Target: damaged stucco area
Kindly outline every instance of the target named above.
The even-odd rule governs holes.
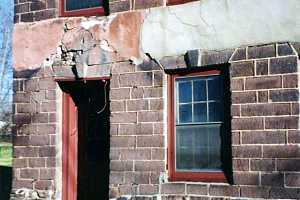
[[[142,18],[142,14],[138,12],[133,13],[125,13],[118,15],[114,15],[101,19],[94,18],[86,19],[85,18],[59,19],[51,20],[39,23],[16,25],[14,36],[14,67],[15,71],[21,71],[27,69],[36,69],[43,66],[50,67],[54,77],[62,77],[67,78],[73,77],[77,78],[85,76],[107,76],[110,74],[105,65],[117,62],[132,60],[136,60],[140,57],[139,44],[139,36]]]
[[[242,0],[237,2],[232,0],[205,0],[178,6],[165,7],[115,14],[107,17],[77,18],[63,18],[45,21],[37,23],[16,24],[14,34],[14,66],[15,70],[39,68],[41,64],[60,66],[70,66],[77,65],[79,77],[83,73],[89,73],[83,68],[87,65],[97,69],[97,65],[130,60],[137,64],[141,63],[146,53],[157,60],[167,56],[174,56],[183,55],[189,50],[200,50],[204,52],[214,50],[224,50],[249,45],[267,44],[267,43],[288,41],[293,42],[300,42],[300,2],[296,0],[289,0],[285,1],[275,0],[271,3],[267,0],[258,0],[252,1]],[[63,74],[55,74],[59,77]]]

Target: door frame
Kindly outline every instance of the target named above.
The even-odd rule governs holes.
[[[70,94],[62,90],[62,200],[77,200],[77,191],[78,169],[78,111],[76,106]],[[90,77],[81,79],[81,81],[97,80],[102,81],[110,81],[110,77]],[[77,80],[74,78],[65,78],[62,77],[53,79],[58,83],[67,82],[72,82]]]
[[[65,92],[63,92],[62,99],[62,105],[63,109],[62,118],[62,200],[77,200],[77,182],[78,164],[78,160],[77,156],[78,152],[78,125],[77,121],[78,119],[77,108],[71,96]]]

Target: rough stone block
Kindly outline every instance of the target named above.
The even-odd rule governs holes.
[[[261,176],[261,185],[266,186],[272,186],[283,187],[284,185],[284,174],[280,172],[274,172],[270,173],[262,173]]]
[[[184,194],[185,192],[185,184],[181,183],[166,183],[161,185],[161,193],[164,194]]]
[[[125,111],[125,106],[126,108],[125,103],[127,101],[110,101],[110,108],[111,112],[114,112]]]
[[[262,150],[261,146],[257,145],[258,146],[233,146],[232,148],[232,152],[233,158],[261,158],[262,154]]]
[[[151,160],[165,160],[165,149],[163,148],[152,148],[151,151]]]
[[[298,124],[299,118],[297,117],[293,117],[287,116],[285,117],[267,117],[265,120],[265,128],[268,129],[294,129],[298,128]]]
[[[245,90],[252,90],[263,89],[280,88],[282,87],[281,82],[282,84],[281,76],[270,76],[266,77],[261,77],[247,78],[245,81]]]
[[[54,180],[55,178],[55,168],[47,168],[45,169],[40,169],[40,179],[43,180]]]
[[[286,88],[297,88],[298,86],[298,75],[294,74],[290,74],[292,75],[284,75],[283,78],[283,87]]]
[[[120,83],[120,87],[128,87],[135,86],[133,87],[142,86],[152,86],[153,75],[152,72],[138,72],[140,73],[135,73],[121,74],[119,79]]]
[[[149,109],[148,100],[127,100],[126,102],[126,106],[128,111],[138,111],[147,110]]]
[[[163,91],[162,87],[155,87],[151,88],[144,88],[143,90],[144,94],[144,98],[155,98],[162,97],[163,95]]]
[[[259,183],[259,173],[253,172],[234,172],[233,175],[234,184],[239,185],[258,185]]]
[[[55,9],[48,9],[50,10],[45,10],[34,12],[34,19],[35,21],[39,21],[49,19],[54,18],[56,17],[56,13]]]
[[[290,115],[291,113],[290,103],[264,103],[262,104],[254,104],[242,105],[241,108],[241,112],[242,116],[263,116],[282,115]]]
[[[159,122],[163,120],[163,112],[161,111],[140,111],[142,112],[138,112],[138,122]]]
[[[56,155],[56,151],[55,146],[43,146],[45,147],[40,147],[39,150],[39,156],[42,157],[55,157]]]
[[[233,171],[249,171],[249,159],[233,159]]]
[[[269,198],[272,199],[300,199],[300,195],[299,188],[288,188],[276,187],[272,187],[269,194],[270,194]]]
[[[295,130],[297,131],[290,130],[292,131],[288,131],[288,143],[300,143],[300,131]]]
[[[297,57],[295,56],[289,56],[291,57],[275,58],[271,59],[270,62],[270,67],[269,65],[270,70],[270,74],[278,74],[289,73],[293,73],[297,72]]]
[[[292,159],[292,158],[290,159],[278,159],[277,162],[277,170],[280,171],[290,171],[294,172],[299,170],[300,166],[300,159]],[[299,158],[299,156],[297,157]]]
[[[128,0],[124,0],[126,1],[117,1],[111,2],[109,3],[110,13],[120,12],[124,11],[128,11],[130,8],[130,1]]]
[[[144,9],[148,8],[155,7],[163,6],[164,4],[162,0],[152,0],[148,1],[138,0],[135,3],[135,8],[138,9]]]
[[[195,184],[187,184],[186,189],[187,194],[200,195],[207,195],[208,193],[208,189],[207,185]]]
[[[50,145],[50,143],[49,136],[47,135],[33,135],[31,136],[30,137],[30,145],[33,146],[41,146]]]
[[[280,144],[280,143],[284,144],[285,142],[285,132],[281,131],[253,131],[249,132],[243,132],[242,135],[242,144]]]
[[[231,91],[239,91],[244,90],[244,79],[231,79],[230,86]]]
[[[268,187],[254,186],[242,186],[241,189],[241,197],[255,198],[259,198],[268,199],[269,197],[269,189]]]
[[[270,101],[275,102],[281,102],[298,101],[299,99],[299,91],[295,89],[284,89],[282,90],[273,90],[269,91],[269,97]]]
[[[158,186],[156,185],[150,185],[140,184],[139,187],[139,194],[142,195],[154,195],[158,193]]]
[[[132,136],[112,136],[110,139],[110,147],[120,148],[125,147],[135,147],[136,145],[136,137]]]
[[[278,44],[277,47],[278,55],[280,56],[295,55],[294,51],[293,50],[289,44],[287,43],[283,43],[285,44]]]
[[[125,183],[134,184],[149,184],[150,180],[149,178],[150,174],[149,172],[125,172],[125,176],[124,174],[125,179]]]
[[[250,170],[253,171],[275,171],[275,160],[271,159],[251,159],[250,162]]]
[[[300,146],[296,145],[274,145],[270,146],[263,146],[263,157],[266,158],[299,158],[300,156]]]
[[[37,169],[21,169],[20,172],[20,178],[25,179],[38,179],[39,177],[39,170]]]
[[[246,48],[237,48],[232,56],[231,61],[245,60],[246,58]]]
[[[209,195],[216,196],[227,196],[238,197],[239,195],[239,188],[234,186],[224,185],[211,185],[209,188]]]
[[[254,62],[252,61],[244,61],[240,62],[237,62],[231,63],[230,69],[230,73],[232,77],[238,77],[249,76],[253,76],[254,74]]]
[[[271,57],[275,57],[276,55],[275,45],[273,44],[269,45],[258,46],[248,47],[248,59],[265,58]]]
[[[33,13],[24,13],[26,14],[21,14],[20,17],[20,22],[33,22],[34,21],[34,17]]]
[[[28,166],[31,168],[42,168],[46,167],[46,162],[45,158],[29,158],[28,161]]]
[[[161,172],[165,171],[165,162],[163,161],[136,161],[134,165],[135,165],[135,170],[138,171],[142,172],[145,171],[150,171]]]
[[[256,75],[267,75],[268,73],[268,60],[259,60],[255,61],[256,63]]]
[[[137,139],[137,147],[163,147],[164,145],[164,137],[161,135],[154,135],[150,136],[138,136]]]
[[[112,100],[116,100],[129,99],[130,97],[130,88],[121,88],[119,89],[111,89],[110,92],[110,99]]]
[[[232,119],[232,130],[253,130],[262,129],[264,128],[263,123],[263,118],[258,118],[259,117],[255,118],[236,118]]]
[[[113,184],[120,184],[124,183],[124,172],[110,172],[109,181],[110,185]]]
[[[254,91],[249,91],[245,92],[232,92],[231,97],[233,105],[234,104],[252,103],[254,103],[256,102],[256,92]]]
[[[285,182],[286,186],[291,187],[300,187],[300,174],[298,173],[286,173],[285,176]]]
[[[123,112],[121,113],[112,113],[110,118],[110,122],[113,123],[133,123],[137,122],[137,113],[135,112]]]

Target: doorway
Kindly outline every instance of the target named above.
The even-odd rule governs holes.
[[[63,96],[63,130],[63,200],[89,200],[108,199],[109,187],[109,100],[109,82],[102,80],[95,80],[91,81],[69,81],[60,82],[59,84],[64,93]]]

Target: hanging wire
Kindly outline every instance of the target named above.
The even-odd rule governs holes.
[[[102,109],[98,111],[97,110],[97,114],[101,114],[105,109],[107,105],[107,96],[106,92],[107,92],[106,88],[108,83],[108,81],[104,80],[105,81],[104,90],[104,95],[105,103]]]

